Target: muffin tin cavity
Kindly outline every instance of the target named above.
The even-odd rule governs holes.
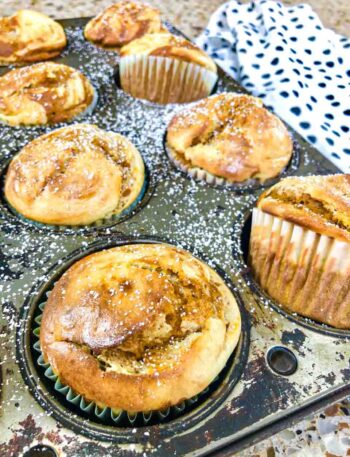
[[[267,304],[275,311],[290,320],[311,330],[327,335],[343,338],[350,338],[350,330],[346,330],[338,329],[302,316],[296,313],[292,313],[282,307],[282,305],[277,302],[268,295],[260,286],[254,278],[248,265],[249,244],[252,220],[251,210],[241,219],[234,224],[234,236],[239,237],[238,248],[234,248],[233,253],[235,259],[238,263],[240,267],[240,271],[246,283],[254,294],[258,297],[259,302]]]
[[[26,382],[37,400],[45,410],[51,411],[53,416],[67,426],[90,436],[98,435],[100,439],[109,440],[130,435],[130,427],[142,427],[163,424],[169,424],[163,430],[164,435],[174,433],[184,422],[189,426],[194,424],[215,409],[229,394],[239,378],[247,360],[249,344],[249,325],[245,308],[239,295],[225,273],[218,268],[214,268],[225,282],[235,297],[241,314],[242,322],[242,330],[239,342],[222,371],[208,387],[198,395],[166,410],[151,412],[147,414],[140,413],[133,415],[124,412],[116,414],[108,408],[102,409],[96,405],[85,402],[81,396],[77,396],[72,390],[62,385],[52,371],[51,367],[43,361],[39,340],[41,317],[48,295],[59,278],[73,263],[91,253],[116,246],[139,243],[160,243],[159,239],[143,239],[115,240],[107,244],[99,242],[93,244],[86,249],[80,249],[72,253],[51,271],[49,280],[36,286],[28,297],[22,311],[21,317],[26,324],[24,330],[18,335],[17,347],[22,373]],[[200,258],[203,262],[208,263],[208,259]]]

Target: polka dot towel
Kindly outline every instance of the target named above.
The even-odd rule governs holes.
[[[197,41],[198,45],[208,52],[226,72],[241,83],[248,91],[262,99],[267,107],[271,108],[305,138],[317,148],[340,169],[345,172],[350,173],[350,40],[324,28],[318,17],[309,6],[303,4],[293,7],[285,7],[279,2],[268,0],[256,0],[242,5],[236,1],[231,1],[223,5],[213,14],[206,29]]]

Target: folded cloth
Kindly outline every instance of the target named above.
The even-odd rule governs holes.
[[[266,106],[272,109],[283,119],[318,149],[342,171],[350,173],[350,39],[339,35],[332,31],[323,27],[321,21],[309,5],[302,4],[292,7],[285,7],[279,2],[268,0],[256,1],[243,4],[237,1],[231,1],[223,5],[213,14],[205,31],[197,40],[197,44],[210,54],[223,69],[254,95],[262,98]]]

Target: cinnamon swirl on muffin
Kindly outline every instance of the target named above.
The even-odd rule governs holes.
[[[140,38],[132,41],[121,49],[120,78],[122,88],[136,98],[140,98],[159,103],[181,103],[193,101],[208,96],[217,80],[217,69],[213,60],[203,51],[193,44],[181,37],[175,36],[167,32],[147,34]]]
[[[84,30],[84,35],[88,40],[106,47],[120,47],[145,34],[159,32],[162,27],[159,11],[147,4],[128,1],[121,1],[108,7],[96,17],[89,21]]]
[[[168,127],[167,134],[167,147],[170,159],[181,169],[198,179],[217,184],[229,184],[254,179],[263,182],[268,179],[279,175],[290,161],[293,149],[293,144],[290,136],[284,124],[274,115],[265,109],[260,99],[251,96],[232,93],[223,93],[203,100],[174,116]]]
[[[40,341],[45,361],[49,363],[62,383],[69,386],[78,394],[100,406],[133,413],[165,409],[199,393],[209,385],[223,368],[238,342],[241,326],[240,312],[234,297],[220,276],[213,270],[187,252],[166,244],[137,244],[116,247],[89,255],[71,266],[55,285],[44,308],[40,332]]]
[[[63,29],[61,25],[44,14],[35,11],[27,10],[21,10],[9,17],[0,17],[0,65],[5,65],[13,63],[28,62],[35,62],[50,59],[59,55],[66,45],[66,37]]]
[[[95,95],[93,87],[85,76],[77,70],[65,65],[52,62],[46,62],[12,70],[0,77],[0,121],[13,126],[24,125],[33,125],[62,122],[67,121],[83,113],[88,109],[92,108]]]
[[[264,290],[287,310],[339,328],[350,329],[350,175],[344,175],[293,177],[286,178],[262,194],[253,213],[249,259],[254,276]]]
[[[144,185],[144,167],[142,159],[136,148],[124,137],[116,133],[104,131],[95,126],[87,124],[76,124],[46,134],[27,144],[11,162],[6,175],[5,186],[5,197],[13,208],[24,217],[41,223],[59,225],[85,225],[121,213],[136,201]]]

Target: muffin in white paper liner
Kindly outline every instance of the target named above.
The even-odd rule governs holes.
[[[350,329],[350,243],[319,234],[313,231],[266,213],[255,207],[253,213],[249,252],[249,263],[252,269],[253,275],[264,291],[281,304],[287,310],[338,328]]]
[[[162,104],[173,103],[184,103],[194,101],[208,96],[211,92],[217,80],[217,74],[199,65],[173,58],[165,57],[142,55],[128,55],[121,58],[120,63],[120,80],[122,89],[134,97]]]
[[[169,158],[175,165],[195,179],[216,185],[232,187],[246,185],[260,185],[280,175],[288,166],[293,154],[293,142],[291,136],[282,122],[265,108],[259,98],[232,92],[223,92],[206,98],[174,114],[168,123],[165,144]]]

